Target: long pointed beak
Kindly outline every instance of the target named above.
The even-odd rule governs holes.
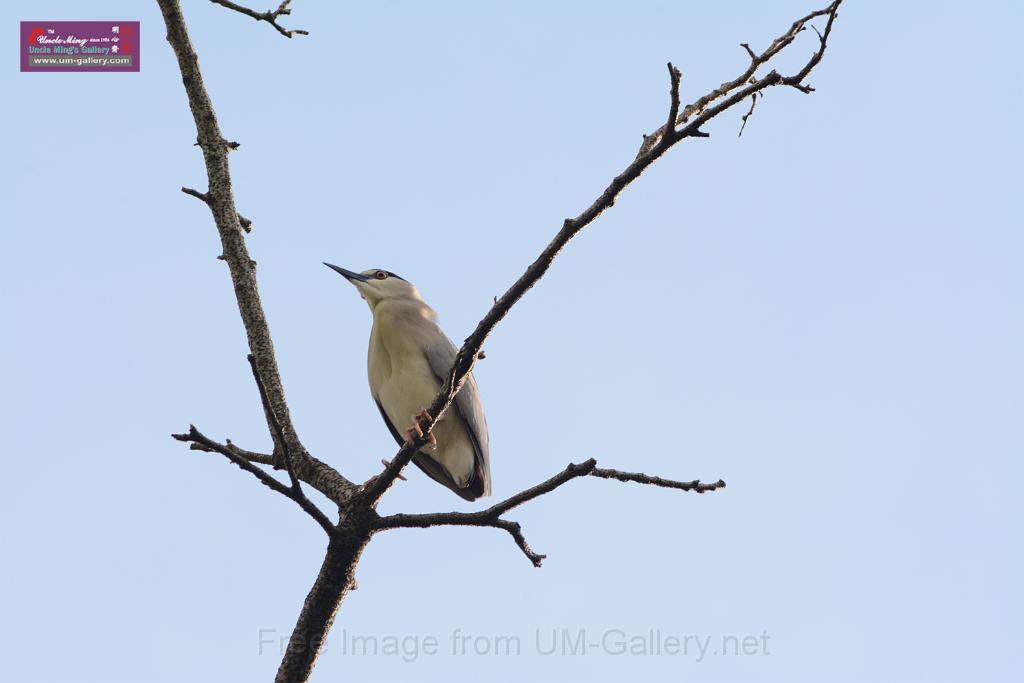
[[[369,280],[370,278],[366,276],[326,262],[323,263],[325,265],[351,281],[357,281],[364,282]]]

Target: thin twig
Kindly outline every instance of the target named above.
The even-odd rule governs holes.
[[[720,479],[712,483],[703,483],[699,480],[693,480],[688,482],[666,479],[641,473],[624,472],[612,469],[596,468],[590,472],[589,476],[606,479],[611,479],[626,482],[632,482],[660,487],[696,492],[701,494],[727,487],[725,481]]]
[[[681,72],[669,62],[667,66],[670,76],[670,105],[668,119],[666,125],[666,130],[670,130],[674,129],[680,105],[680,88]]]
[[[219,443],[207,437],[196,429],[194,425],[190,425],[189,433],[170,435],[176,440],[200,446],[195,450],[203,450],[222,454],[239,467],[255,476],[259,481],[272,490],[294,501],[322,527],[329,536],[334,536],[336,529],[323,512],[310,501],[299,491],[282,483],[265,471],[245,458],[235,453],[233,449]]]
[[[742,120],[741,128],[739,130],[737,137],[741,137],[745,128],[748,119],[754,112],[757,103],[758,93],[753,93],[751,96],[751,104],[750,108],[747,113],[743,115]]]
[[[741,44],[750,56],[750,64],[739,76],[723,84],[682,108],[675,125],[686,124],[692,117],[704,115],[712,103],[728,96],[739,88],[746,86],[742,98],[729,98],[727,106],[713,108],[711,115],[701,119],[699,123],[685,133],[677,132],[673,137],[680,139],[684,137],[703,137],[699,132],[700,125],[754,93],[774,85],[787,85],[808,94],[814,90],[801,82],[820,61],[824,53],[827,38],[843,0],[835,0],[827,7],[814,11],[792,23],[789,29],[773,40],[769,47],[757,55],[746,42]],[[791,44],[811,20],[823,16],[828,16],[828,23],[818,49],[799,72],[790,77],[783,77],[774,71],[761,79],[755,78],[756,72]],[[637,156],[643,156],[659,143],[672,126],[664,126],[645,136]]]
[[[229,439],[225,439],[225,447],[232,451],[237,455],[251,462],[257,463],[270,466],[274,465],[275,460],[272,455],[245,450],[237,446]]]
[[[272,25],[276,30],[284,36],[290,39],[294,34],[303,35],[309,35],[308,31],[297,29],[287,29],[281,26],[276,20],[283,15],[290,15],[291,11],[289,7],[291,0],[284,0],[276,10],[268,10],[264,12],[258,12],[249,8],[227,0],[210,0],[214,3],[235,11],[246,15],[260,21],[265,21]]]

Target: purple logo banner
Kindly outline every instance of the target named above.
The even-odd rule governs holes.
[[[21,72],[140,72],[140,22],[133,21],[21,21],[20,26],[20,38]]]

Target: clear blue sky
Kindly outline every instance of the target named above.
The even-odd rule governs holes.
[[[373,540],[358,570],[359,588],[344,605],[314,680],[517,681],[525,680],[1010,681],[1021,677],[1024,347],[1022,258],[1019,3],[847,3],[810,95],[771,90],[738,140],[739,110],[663,158],[565,252],[550,273],[495,331],[477,374],[490,422],[494,493],[504,497],[592,455],[604,465],[676,478],[727,479],[728,489],[705,497],[601,481],[579,481],[514,513],[547,563],[536,571],[500,531],[467,529],[392,532]],[[193,123],[155,2],[6,2],[0,12],[12,42],[19,19],[140,19],[143,69],[139,74],[20,74],[11,45],[2,72],[4,230],[0,233],[5,483],[0,509],[4,677],[21,681],[250,681],[272,679],[279,652],[258,640],[288,634],[325,549],[322,531],[296,508],[217,456],[192,452],[168,437],[190,424],[254,450],[270,448],[235,305],[209,211],[177,188],[206,186]],[[358,269],[382,265],[416,283],[452,338],[460,341],[568,217],[583,209],[632,158],[642,137],[666,117],[668,60],[681,67],[686,101],[738,73],[746,58],[738,43],[761,47],[817,2],[627,3],[333,3],[298,0],[287,23],[312,35],[287,41],[268,26],[198,0],[184,8],[223,130],[243,145],[231,158],[239,209],[256,223],[249,240],[295,421],[309,449],[353,479],[367,479],[396,449],[368,394],[364,369],[370,312],[323,260]],[[384,511],[476,510],[415,471],[384,500]],[[439,652],[411,657],[344,653],[344,636],[437,640]],[[650,637],[690,637],[688,655],[616,654],[620,637]],[[585,654],[546,654],[553,628],[599,643]],[[768,654],[714,655],[724,638],[765,635]],[[519,655],[471,653],[498,638],[520,643]],[[452,633],[469,637],[467,654],[452,654]],[[786,66],[813,49],[806,35]],[[712,643],[700,660],[693,637]]]

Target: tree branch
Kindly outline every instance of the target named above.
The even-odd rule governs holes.
[[[274,459],[272,455],[249,451],[238,447],[232,443],[230,439],[225,439],[225,447],[240,457],[251,462],[257,463],[273,467]]]
[[[703,483],[699,480],[694,480],[687,482],[666,479],[641,473],[624,472],[612,469],[596,468],[590,472],[589,476],[626,482],[631,482],[654,486],[695,492],[701,494],[718,490],[726,487],[725,481],[721,479],[712,483]]]
[[[246,450],[238,447],[229,439],[225,439],[224,448],[228,449],[237,456],[249,462],[270,466],[274,465],[274,458],[270,455]],[[188,439],[177,439],[189,443],[190,450],[209,452],[217,452],[217,451],[202,444]],[[171,435],[176,438],[183,435]]]
[[[258,12],[228,0],[211,0],[213,3],[246,15],[260,21],[265,21],[272,25],[280,34],[290,39],[294,34],[303,35],[309,35],[308,31],[297,29],[288,30],[283,27],[276,20],[283,15],[291,15],[291,10],[289,7],[291,0],[283,0],[276,10],[268,10],[264,12]]]
[[[668,118],[666,125],[666,129],[673,129],[678,115],[680,103],[680,88],[681,72],[669,62],[667,65],[670,77],[670,106]]]
[[[291,419],[279,373],[273,345],[259,293],[253,262],[249,255],[234,202],[228,155],[231,148],[225,144],[212,103],[204,85],[196,54],[191,43],[178,0],[157,0],[167,27],[167,39],[175,53],[197,130],[199,143],[208,173],[208,193],[188,193],[200,197],[210,208],[222,243],[222,256],[228,266],[240,314],[246,331],[250,353],[254,356],[271,411],[265,411],[268,426],[275,441],[276,466],[283,466],[281,459],[287,444],[297,477],[316,488],[340,506],[349,500],[358,487],[332,468],[309,455],[299,440]],[[281,437],[273,425],[274,418],[279,421]]]
[[[750,64],[739,76],[722,84],[683,108],[676,121],[676,125],[686,124],[694,115],[699,118],[689,126],[668,136],[669,146],[686,137],[701,137],[699,127],[743,99],[768,87],[782,85],[793,87],[805,93],[813,92],[813,88],[801,82],[821,60],[825,51],[827,38],[843,0],[835,0],[826,7],[810,13],[794,22],[787,31],[775,38],[766,50],[758,54],[746,43],[740,43],[750,57]],[[774,71],[761,79],[754,78],[757,70],[769,62],[793,42],[799,33],[804,31],[809,21],[822,16],[828,16],[826,30],[819,42],[819,47],[801,69],[794,76],[784,77]],[[665,125],[645,137],[637,158],[647,154],[666,139],[666,133],[675,127]],[[726,97],[741,87],[744,88],[742,97],[730,97],[721,105],[708,109],[712,103]]]
[[[302,495],[300,483],[295,471],[291,450],[283,434],[282,428],[270,403],[265,385],[260,375],[254,355],[248,354],[247,359],[259,393],[264,410],[268,417],[277,442],[282,444],[285,467],[290,479],[292,487],[298,494]]]
[[[589,476],[626,482],[632,482],[701,493],[713,491],[725,487],[725,482],[721,480],[711,484],[705,484],[697,480],[686,482],[665,479],[640,473],[632,473],[596,468],[596,459],[592,458],[582,463],[569,465],[561,472],[547,480],[512,496],[482,511],[466,513],[458,512],[415,514],[395,514],[379,518],[377,530],[400,528],[427,528],[437,526],[470,526],[499,528],[507,531],[535,567],[540,567],[545,556],[532,550],[527,543],[519,523],[501,518],[503,514],[525,503],[544,495],[577,478]]]
[[[751,104],[750,108],[747,113],[742,116],[742,122],[737,137],[742,137],[742,135],[748,120],[753,114],[756,106],[757,101],[758,93],[751,94]]]
[[[297,475],[294,463],[294,458],[287,440],[284,436],[281,426],[270,403],[264,383],[260,375],[254,355],[249,354],[247,358],[260,395],[263,406],[270,419],[273,431],[277,436],[277,441],[283,445],[283,458],[291,483],[290,490],[294,499],[332,536],[336,529],[316,505],[309,501],[302,490],[300,480]]]
[[[423,436],[404,444],[382,473],[373,482],[357,495],[371,506],[377,503],[418,450],[428,442],[430,431],[448,408],[476,362],[478,352],[494,328],[507,314],[515,303],[542,278],[560,251],[581,231],[614,204],[619,194],[670,148],[682,140],[692,137],[708,137],[700,129],[704,124],[748,97],[770,86],[784,84],[803,89],[802,81],[821,60],[832,25],[842,0],[836,0],[826,8],[813,12],[798,20],[764,52],[752,59],[750,67],[737,78],[698,99],[675,118],[678,123],[684,123],[691,114],[696,117],[679,131],[667,123],[645,138],[637,157],[611,183],[591,205],[575,218],[566,218],[559,232],[519,279],[498,299],[460,349],[441,389],[428,410],[434,421],[421,425]],[[791,77],[784,77],[774,70],[762,79],[757,79],[742,88],[760,67],[790,44],[808,21],[827,14],[829,19],[819,48],[801,70]],[[676,72],[670,64],[673,98],[678,85]],[[714,106],[708,105],[730,93],[725,100]]]
[[[250,473],[266,486],[272,490],[294,501],[322,527],[330,538],[334,536],[335,527],[324,514],[321,510],[305,497],[301,490],[294,486],[290,487],[283,484],[271,475],[245,458],[235,453],[233,449],[210,439],[196,429],[194,425],[190,425],[189,433],[171,435],[174,439],[184,442],[188,442],[200,446],[195,450],[201,450],[220,453],[242,469]]]
[[[205,440],[197,440],[192,438],[191,433],[185,434],[171,434],[175,439],[189,443],[191,450],[222,453],[226,449],[239,459],[256,464],[274,466],[279,463],[280,459],[268,454],[251,451],[238,447],[230,439],[226,439],[224,444],[216,444],[216,448],[207,445]],[[300,465],[296,469],[296,473],[300,480],[309,484],[329,497],[333,490],[333,478],[336,474],[335,470],[328,465],[309,455],[307,458],[299,461]]]

